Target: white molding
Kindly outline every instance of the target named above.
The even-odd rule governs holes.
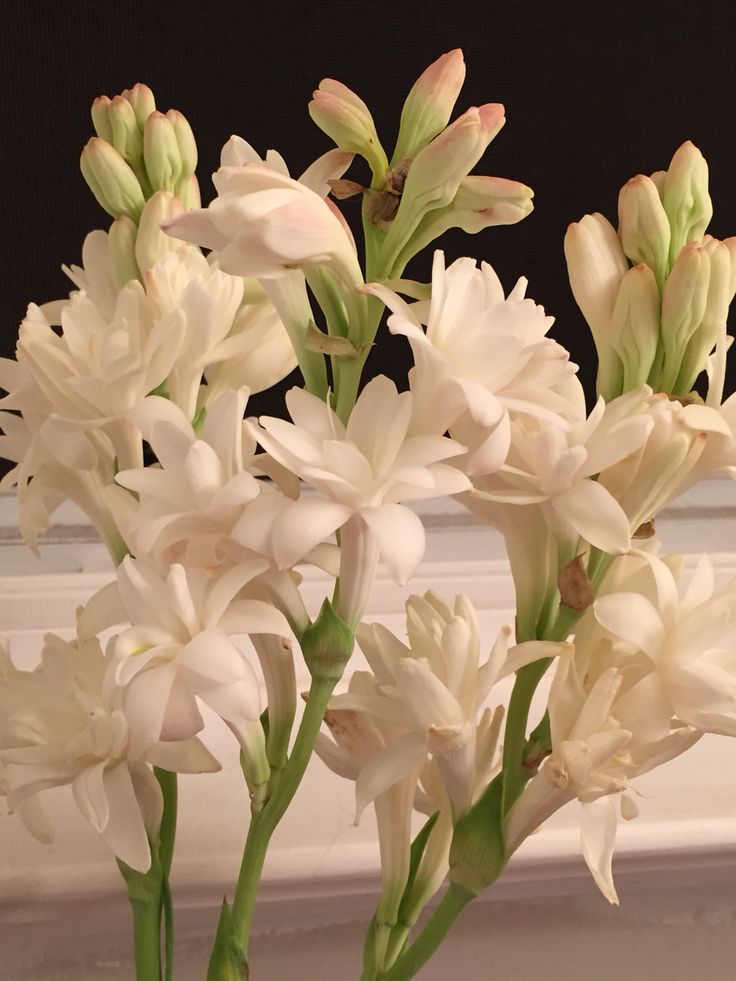
[[[622,895],[686,884],[692,895],[725,895],[736,878],[736,769],[731,742],[708,736],[689,753],[637,782],[643,795],[640,818],[620,826],[615,865],[616,882]],[[257,929],[265,945],[273,930],[317,930],[325,918],[345,923],[364,922],[378,885],[377,851],[369,815],[357,830],[351,826],[352,788],[314,761],[295,806],[278,831],[266,871]],[[57,936],[82,908],[97,942],[113,942],[112,919],[121,912],[120,883],[112,860],[76,812],[68,791],[59,791],[58,800],[58,842],[47,850],[33,841],[13,821],[3,821],[0,842],[0,937],[10,937],[7,956],[21,964],[28,938]],[[62,511],[38,558],[32,558],[13,532],[14,501],[0,494],[0,615],[0,627],[22,664],[34,661],[42,632],[70,630],[76,608],[112,576],[102,548],[71,508]],[[222,774],[182,779],[182,811],[175,874],[176,901],[187,923],[211,922],[224,891],[231,891],[247,819],[242,781],[228,734],[212,722],[207,738],[226,766]],[[450,501],[422,509],[428,532],[427,559],[410,587],[413,593],[433,588],[444,595],[466,592],[476,605],[487,637],[513,617],[513,591],[499,538]],[[526,841],[486,900],[499,903],[562,902],[562,897],[599,903],[579,851],[578,814],[574,805],[562,810],[541,832]],[[699,550],[709,548],[720,582],[736,576],[736,486],[717,480],[695,490],[658,519],[658,531],[670,548],[684,551],[690,564]],[[400,629],[405,594],[380,570],[368,615]],[[306,569],[304,591],[308,606],[317,609],[330,581],[320,571]],[[17,977],[58,978],[34,965],[34,973]],[[63,978],[76,978],[72,969]]]

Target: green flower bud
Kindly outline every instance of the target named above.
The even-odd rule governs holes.
[[[446,127],[465,78],[465,67],[462,50],[456,49],[443,55],[428,67],[417,80],[406,98],[402,111],[398,139],[391,163],[392,167],[404,159],[412,158]]]
[[[143,144],[141,131],[138,125],[134,111],[130,103],[121,96],[115,96],[111,102],[108,111],[108,117],[112,132],[112,139],[109,141],[135,172],[139,170],[142,162]]]
[[[382,183],[388,167],[388,161],[377,134],[372,116],[366,104],[346,86],[332,79],[323,79],[308,106],[309,114],[316,125],[332,139],[339,148],[362,155],[370,165],[374,178],[374,186]]]
[[[675,153],[670,163],[664,183],[662,199],[671,227],[671,236],[669,260],[672,265],[684,245],[689,242],[701,240],[712,217],[713,209],[708,189],[708,167],[702,153],[688,140]]]
[[[670,227],[667,215],[654,182],[644,175],[638,175],[627,182],[620,191],[618,203],[619,217],[619,234],[624,252],[633,263],[645,263],[653,270],[658,286],[662,288],[669,266]]]
[[[507,862],[503,829],[503,784],[499,774],[491,783],[476,803],[460,817],[455,826],[449,856],[449,881],[474,896],[479,894],[497,879]]]
[[[134,221],[128,215],[123,215],[115,220],[110,227],[108,239],[113,270],[117,286],[121,287],[131,280],[141,278],[141,270],[136,262],[135,250],[138,230]]]
[[[177,110],[167,110],[166,117],[173,127],[180,155],[183,178],[187,178],[194,174],[198,160],[197,146],[193,132],[189,123],[183,114]]]
[[[164,114],[157,111],[151,114],[146,121],[143,133],[143,154],[148,177],[154,190],[164,189],[173,191],[182,175],[182,161],[174,127]]]
[[[623,364],[623,392],[635,389],[646,383],[656,355],[660,330],[660,298],[654,274],[648,265],[641,262],[626,273],[621,282],[611,320],[611,345]]]
[[[92,137],[82,152],[80,165],[84,178],[101,206],[114,218],[127,215],[137,222],[145,201],[141,187],[132,170],[115,149],[104,140],[98,137]]]
[[[684,353],[675,386],[675,394],[687,394],[691,390],[698,375],[705,370],[707,360],[720,340],[725,340],[729,307],[732,296],[731,289],[731,259],[728,246],[724,243],[709,237],[703,246],[709,256],[709,276],[705,306],[702,320],[690,340]]]
[[[683,395],[688,393],[676,391],[675,387],[686,347],[703,320],[707,303],[710,272],[710,258],[705,248],[697,243],[691,242],[682,249],[665,284],[662,300],[661,329],[661,340],[663,352],[663,362],[659,379],[652,379],[653,387],[673,395]]]
[[[201,199],[198,181],[194,174],[188,177],[180,179],[176,187],[176,194],[180,200],[184,211],[194,210],[201,207]]]
[[[131,105],[134,111],[139,128],[142,130],[149,115],[154,112],[156,108],[155,99],[153,93],[149,87],[142,83],[138,83],[130,89],[127,89],[122,92],[122,97],[126,99]]]
[[[95,99],[92,105],[91,114],[93,125],[98,136],[107,142],[112,144],[112,127],[109,118],[109,110],[111,103],[109,97],[104,95]]]
[[[321,680],[340,680],[354,647],[354,633],[350,626],[339,616],[329,600],[324,599],[318,618],[304,630],[301,642],[303,656],[312,677]]]

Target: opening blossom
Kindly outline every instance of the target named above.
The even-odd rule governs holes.
[[[456,493],[469,488],[468,477],[444,461],[461,454],[465,449],[450,438],[437,435],[411,435],[413,400],[412,392],[398,393],[393,381],[380,375],[364,387],[345,426],[328,404],[301,389],[292,389],[285,397],[293,422],[263,416],[254,434],[267,453],[283,467],[302,478],[319,495],[303,494],[296,500],[262,495],[244,523],[234,531],[235,539],[259,552],[271,552],[280,568],[289,568],[336,531],[340,529],[341,556],[339,614],[350,623],[359,622],[380,552],[393,578],[403,585],[416,568],[424,552],[425,536],[420,518],[402,502]]]

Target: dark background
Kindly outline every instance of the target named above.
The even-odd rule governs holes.
[[[213,196],[209,175],[216,169],[220,148],[232,132],[242,135],[260,151],[277,147],[295,175],[332,144],[309,120],[305,105],[322,77],[331,75],[351,87],[369,104],[389,157],[403,99],[418,74],[443,51],[462,46],[469,73],[455,113],[489,100],[506,104],[507,123],[475,171],[517,179],[534,188],[536,211],[518,226],[490,229],[476,236],[448,235],[442,242],[449,259],[465,253],[491,261],[508,291],[521,274],[529,278],[529,293],[558,319],[551,332],[572,351],[590,396],[594,374],[593,347],[569,290],[562,247],[566,225],[589,211],[601,211],[615,222],[618,189],[631,175],[666,168],[676,147],[691,138],[709,159],[715,215],[709,231],[721,239],[736,232],[736,121],[736,12],[732,3],[621,5],[548,2],[517,4],[415,2],[372,4],[335,3],[167,3],[89,2],[31,4],[3,0],[0,48],[0,120],[3,200],[2,243],[2,354],[12,354],[17,326],[29,301],[42,302],[65,295],[70,287],[60,270],[61,262],[79,262],[84,234],[109,222],[86,188],[78,169],[78,153],[93,131],[88,109],[97,94],[113,95],[140,80],[152,86],[160,109],[178,108],[190,119],[201,151],[198,173],[205,203]],[[370,368],[404,376],[410,362],[405,340],[382,334]],[[274,411],[279,392],[252,408]],[[428,265],[409,267],[414,277],[428,279]],[[344,203],[345,211],[357,215],[358,204]]]

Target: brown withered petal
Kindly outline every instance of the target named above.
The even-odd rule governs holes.
[[[655,520],[653,518],[642,523],[633,534],[631,538],[638,539],[647,539],[652,538],[655,534]]]
[[[570,560],[561,572],[558,581],[558,586],[562,603],[575,611],[582,612],[592,604],[594,596],[590,581],[583,563],[583,553]]]
[[[342,178],[340,179],[331,179],[327,181],[331,189],[330,193],[335,198],[339,200],[344,200],[355,196],[362,193],[367,190],[364,186],[352,180]]]

